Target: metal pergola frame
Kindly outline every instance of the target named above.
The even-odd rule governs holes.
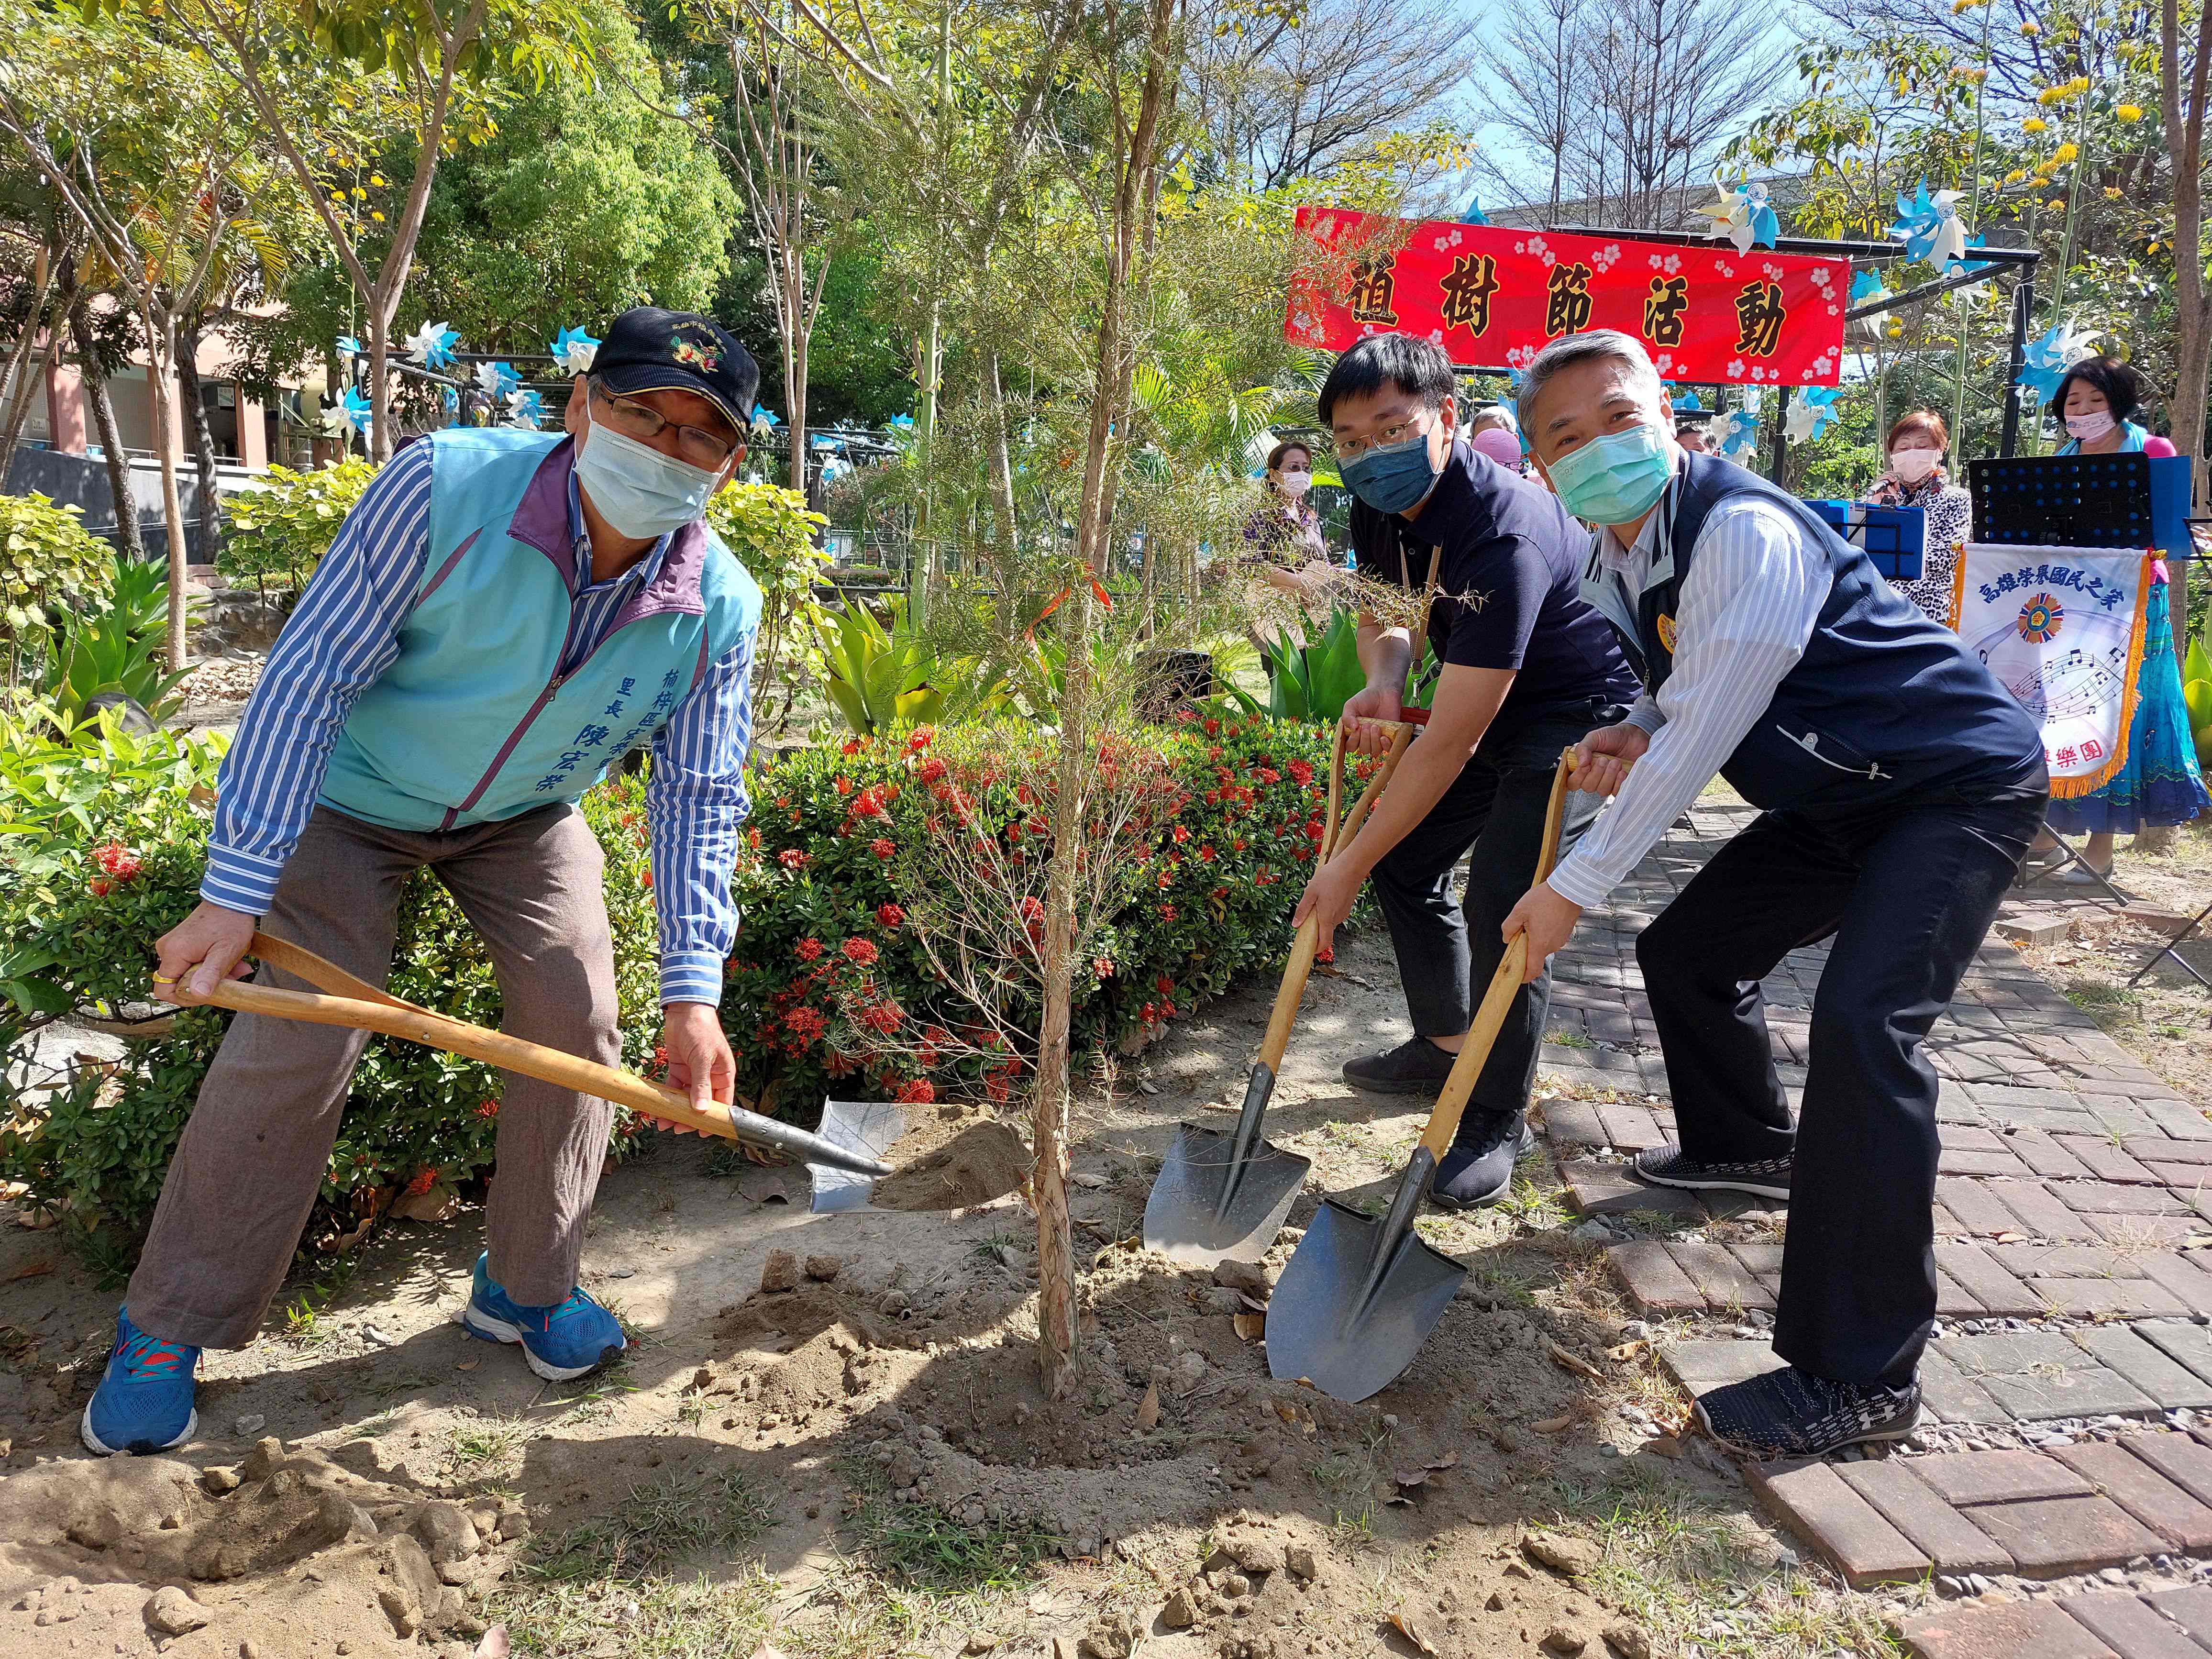
[[[1972,267],[1845,312],[1846,323],[1870,318],[1992,278],[2008,267],[2017,272],[2013,295],[2007,389],[1999,454],[2008,459],[2016,453],[2025,397],[2020,380],[2034,302],[2033,276],[2042,254],[2034,248],[1975,247],[1967,252]],[[1774,252],[1843,258],[1869,264],[1895,263],[1913,258],[1904,242],[1783,238],[1771,245]],[[1558,224],[1545,226],[1546,231],[1686,247],[1711,247],[1717,239],[1700,233]],[[1783,422],[1774,422],[1771,463],[1774,477],[1780,478],[1789,444]],[[1504,365],[1455,365],[1462,373],[1508,373]],[[1729,383],[1683,381],[1687,385],[1725,390]]]

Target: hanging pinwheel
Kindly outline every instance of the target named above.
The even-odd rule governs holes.
[[[325,404],[320,413],[320,425],[325,435],[344,441],[356,433],[366,434],[370,426],[371,407],[368,401],[356,389],[348,387],[340,399]]]
[[[478,363],[473,377],[478,388],[495,399],[503,402],[520,384],[520,375],[509,363],[503,362]]]
[[[335,343],[340,356],[349,358],[356,357],[363,354],[364,349],[359,339],[349,335],[338,337]]]
[[[2060,322],[2027,346],[2017,383],[2032,392],[2039,403],[2053,398],[2068,369],[2094,354],[2091,343],[2100,337],[2096,331],[2077,331],[2071,323]]]
[[[580,329],[572,329],[563,326],[549,349],[562,373],[572,374],[587,374],[591,371],[601,341]]]
[[[1758,419],[1747,410],[1737,410],[1723,413],[1712,423],[1710,430],[1723,455],[1733,459],[1751,451],[1755,445],[1758,433]]]
[[[1818,438],[1834,416],[1833,404],[1842,396],[1843,387],[1800,387],[1792,398],[1785,414],[1784,432],[1792,443],[1804,443]]]
[[[536,390],[524,388],[510,392],[506,398],[507,425],[529,430],[538,430],[542,427],[544,407],[541,394]]]
[[[1692,390],[1684,392],[1671,399],[1673,407],[1676,412],[1701,411],[1704,407],[1697,392]]]
[[[440,368],[453,361],[454,346],[459,339],[459,334],[443,321],[427,322],[417,332],[405,339],[402,349],[421,367],[430,369]]]
[[[1488,225],[1490,222],[1481,208],[1478,196],[1471,196],[1460,218],[1459,222],[1470,225]]]
[[[440,388],[441,410],[450,425],[460,425],[461,400],[459,389],[450,385],[441,385]]]
[[[1769,202],[1767,185],[1756,182],[1727,185],[1717,173],[1714,180],[1720,200],[1697,211],[1715,222],[1709,236],[1731,240],[1740,255],[1747,252],[1753,245],[1775,246],[1779,233],[1778,220]]]
[[[765,434],[772,431],[781,423],[775,414],[764,404],[757,404],[752,416],[752,423],[755,428]]]
[[[1891,234],[1904,238],[1909,255],[1943,270],[1960,261],[1966,245],[1963,225],[1957,216],[1956,205],[1960,192],[1945,189],[1930,194],[1924,179],[1919,183],[1914,198],[1897,198],[1899,219],[1890,228]]]
[[[1849,295],[1849,303],[1855,307],[1864,306],[1887,297],[1889,292],[1878,271],[1873,268],[1859,270],[1854,276]]]

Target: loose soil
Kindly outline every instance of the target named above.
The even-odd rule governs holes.
[[[1407,1033],[1387,943],[1369,934],[1315,979],[1270,1112],[1269,1137],[1316,1161],[1290,1224],[1258,1267],[1178,1272],[1136,1241],[1149,1184],[1180,1121],[1231,1124],[1274,990],[1261,981],[1204,1010],[1078,1104],[1072,1200],[1081,1269],[1082,1363],[1055,1399],[1037,1372],[1033,1221],[1018,1190],[1028,1164],[1016,1127],[971,1109],[927,1115],[892,1152],[884,1206],[810,1215],[802,1172],[743,1167],[695,1139],[671,1137],[602,1182],[584,1278],[634,1335],[621,1364],[558,1386],[454,1326],[482,1233],[473,1206],[438,1224],[393,1224],[295,1279],[252,1348],[204,1357],[198,1437],[162,1458],[96,1462],[76,1446],[76,1419],[105,1361],[117,1298],[46,1234],[0,1218],[0,1658],[70,1652],[244,1656],[467,1652],[482,1622],[507,1623],[519,1652],[568,1656],[750,1653],[765,1638],[794,1659],[994,1652],[1038,1659],[1273,1659],[1301,1655],[1668,1655],[1692,1637],[1715,1655],[1880,1651],[1877,1613],[1808,1569],[1756,1519],[1734,1470],[1679,1429],[1683,1407],[1608,1285],[1599,1247],[1569,1231],[1540,1152],[1505,1206],[1422,1219],[1423,1236],[1468,1266],[1468,1281],[1410,1370],[1369,1402],[1348,1406],[1268,1376],[1258,1315],[1322,1194],[1379,1205],[1421,1128],[1420,1114],[1344,1089],[1341,1061]],[[173,1638],[149,1622],[165,1585],[189,1595],[206,1625]]]

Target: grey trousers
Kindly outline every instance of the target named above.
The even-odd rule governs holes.
[[[611,933],[603,901],[601,849],[580,812],[563,805],[497,823],[434,834],[388,830],[318,806],[284,873],[262,931],[300,945],[379,987],[390,975],[401,885],[419,868],[431,868],[487,944],[501,992],[507,1033],[607,1064],[619,1063],[618,1009]],[[125,1304],[136,1325],[163,1340],[212,1347],[240,1347],[251,1341],[294,1256],[337,1136],[350,1078],[368,1033],[241,1013],[234,1016],[178,1145]],[[609,1103],[506,1073],[487,1222],[490,1273],[520,1305],[560,1303],[574,1285],[611,1118]],[[293,989],[313,988],[263,965],[255,982]]]

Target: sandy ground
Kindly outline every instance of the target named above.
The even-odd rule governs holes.
[[[1347,1091],[1335,1073],[1345,1057],[1406,1034],[1388,947],[1370,933],[1314,982],[1269,1121],[1272,1136],[1316,1163],[1285,1231],[1260,1272],[1177,1272],[1136,1243],[1150,1181],[1180,1119],[1228,1127],[1274,988],[1248,987],[1091,1088],[1079,1115],[1074,1200],[1085,1304],[1083,1367],[1061,1400],[1044,1398],[1035,1366],[1034,1224],[1018,1194],[956,1211],[807,1212],[804,1171],[752,1168],[696,1139],[672,1138],[602,1183],[584,1279],[634,1334],[623,1363],[580,1383],[549,1385],[453,1323],[480,1242],[478,1213],[385,1227],[352,1256],[296,1274],[252,1348],[205,1357],[198,1437],[165,1458],[96,1462],[76,1445],[76,1419],[104,1361],[117,1295],[1,1210],[0,1656],[470,1653],[485,1622],[506,1624],[520,1652],[567,1655],[781,1653],[1219,1656],[1674,1652],[1691,1633],[1716,1655],[1878,1650],[1878,1615],[1808,1570],[1748,1513],[1745,1492],[1708,1447],[1672,1437],[1682,1408],[1605,1280],[1597,1248],[1569,1231],[1540,1152],[1509,1204],[1473,1218],[1425,1218],[1423,1234],[1470,1268],[1442,1324],[1399,1382],[1358,1407],[1269,1378],[1255,1316],[1322,1193],[1379,1201],[1419,1132],[1421,1116]],[[981,1113],[927,1109],[893,1159],[908,1164],[989,1122]]]

